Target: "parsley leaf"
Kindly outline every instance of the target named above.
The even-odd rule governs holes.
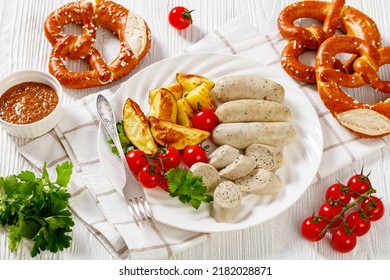
[[[117,122],[116,126],[117,128],[119,139],[123,150],[125,154],[130,151],[134,149],[134,147],[127,137],[124,131],[123,124],[122,120],[121,122]],[[109,135],[108,137],[108,141],[107,141],[112,147],[111,149],[112,153],[118,156],[119,156],[118,150],[117,149],[111,137]]]
[[[36,177],[34,173],[29,171],[24,171],[17,175],[11,175],[4,178],[0,176],[0,223],[8,230],[9,246],[12,251],[16,251],[23,237],[30,240],[34,243],[31,253],[33,257],[45,250],[55,253],[69,247],[72,237],[68,235],[72,230],[74,224],[71,213],[68,208],[70,196],[67,190],[67,186],[70,180],[72,172],[72,163],[66,162],[56,166],[57,177],[56,181],[52,182],[49,177],[45,162],[41,177]]]
[[[179,200],[184,203],[190,203],[195,209],[199,208],[202,202],[209,202],[213,200],[212,196],[208,194],[204,194],[207,192],[207,189],[203,182],[202,176],[194,176],[192,172],[184,170],[183,168],[178,167],[168,171],[166,174],[166,177],[168,181],[169,192],[172,197],[178,197]]]

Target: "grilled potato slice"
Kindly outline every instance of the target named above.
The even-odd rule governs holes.
[[[188,146],[198,144],[205,140],[210,136],[209,132],[176,124],[171,122],[165,121],[160,120],[154,117],[149,117],[149,121],[152,134],[156,142],[162,146],[172,146],[179,150],[183,150]]]
[[[205,82],[209,91],[215,86],[214,82],[205,77],[193,74],[177,73],[176,75],[176,79],[178,83],[180,83],[183,89],[183,95],[185,96],[194,89],[202,83]]]
[[[172,93],[176,100],[178,100],[182,98],[183,94],[183,90],[181,84],[177,82],[178,83],[174,83],[167,86],[161,87],[168,90]],[[161,88],[157,88],[149,91],[149,97],[148,101],[150,105],[154,96],[160,89]]]
[[[193,109],[193,110],[197,111],[198,109],[198,102],[201,106],[201,108],[206,109],[210,109],[214,111],[216,110],[217,106],[214,98],[210,92],[209,87],[205,82],[202,82],[202,83],[189,92],[187,96],[185,98]]]
[[[176,123],[177,121],[177,105],[176,100],[172,93],[168,90],[164,88],[160,88],[154,96],[150,105],[149,116],[155,117],[159,119]]]
[[[192,120],[192,118],[195,112],[192,108],[188,102],[185,98],[180,98],[182,99],[177,100],[177,123],[186,127],[193,127]]]
[[[147,118],[137,103],[130,98],[128,98],[124,106],[123,111],[123,125],[124,131],[127,137],[133,145],[147,154],[154,154],[158,150],[158,146],[154,140],[150,130],[149,123]]]

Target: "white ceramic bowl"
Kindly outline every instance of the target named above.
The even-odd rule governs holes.
[[[13,136],[23,138],[34,138],[43,135],[52,129],[57,123],[60,117],[62,111],[61,107],[62,97],[62,87],[56,78],[50,74],[42,71],[34,70],[24,70],[11,74],[0,81],[0,97],[10,88],[18,84],[25,82],[33,82],[42,83],[50,86],[54,89],[58,96],[58,103],[54,110],[49,115],[42,119],[33,123],[27,124],[13,124],[5,121],[0,118],[0,123],[4,128],[7,133]]]

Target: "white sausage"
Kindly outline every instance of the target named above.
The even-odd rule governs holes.
[[[270,101],[251,99],[242,99],[226,102],[219,105],[215,113],[221,123],[242,122],[273,122],[277,121],[286,122],[291,119],[291,113],[289,108],[281,103]]]
[[[233,147],[229,145],[223,145],[221,146],[220,146],[212,152],[210,154],[208,157],[208,163],[215,167],[216,169],[220,169],[223,168],[234,161],[238,156],[239,154],[239,150],[238,150]]]
[[[249,174],[234,181],[238,188],[242,191],[259,195],[263,196],[268,195],[272,195],[278,193],[282,186],[282,182],[279,176],[272,172],[268,170],[262,169],[256,169]]]
[[[246,175],[250,173],[256,166],[256,165],[255,161],[251,158],[247,156],[243,155],[240,154],[235,161],[219,171],[219,175],[224,178],[230,180],[234,180],[238,178]]]
[[[225,102],[233,100],[242,99],[256,99],[273,101],[277,102],[282,103],[284,99],[285,91],[281,85],[273,81],[264,78],[260,76],[250,75],[242,75],[240,76],[229,76],[222,78],[218,80],[213,90],[217,98],[221,102]]]
[[[220,182],[220,176],[217,170],[211,165],[206,163],[200,162],[196,162],[198,163],[195,163],[191,166],[190,171],[196,176],[201,176],[204,184],[206,186],[207,190],[212,192],[215,188]]]
[[[282,149],[262,144],[258,144],[254,143],[247,147],[245,151],[245,155],[250,157],[256,162],[256,167],[269,170],[274,171],[278,169],[282,166],[284,162],[284,158]]]
[[[215,190],[214,197],[211,209],[210,214],[216,221],[221,222],[234,222],[237,218],[240,212],[242,196],[241,192],[233,182],[229,181],[224,181],[219,184]]]
[[[230,123],[217,125],[212,132],[212,140],[217,145],[229,144],[237,149],[245,149],[251,144],[255,143],[264,144],[276,147],[280,147],[293,142],[296,134],[294,129],[291,123],[283,122],[251,122],[247,123]]]

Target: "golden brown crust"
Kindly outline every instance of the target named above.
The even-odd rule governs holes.
[[[151,44],[151,37],[150,30],[147,25],[140,17],[133,14],[126,8],[112,1],[97,0],[94,6],[91,1],[78,0],[78,1],[66,4],[51,13],[46,20],[44,24],[45,35],[49,41],[53,46],[49,61],[49,70],[65,87],[72,88],[88,88],[103,85],[119,79],[128,74],[135,68],[149,51]],[[117,35],[120,42],[120,48],[118,56],[111,63],[106,63],[99,51],[94,47],[96,28],[105,28],[110,30]],[[83,59],[91,65],[92,70],[83,72],[73,72],[67,69],[65,63],[65,59]],[[62,27],[71,22],[83,25],[83,33],[81,36],[67,35],[62,32]],[[138,35],[140,36],[136,38],[131,33],[136,29]],[[132,20],[136,23],[133,27]]]
[[[328,38],[332,37],[335,33],[337,28],[345,34],[352,35],[372,43],[377,49],[380,45],[380,33],[374,21],[366,15],[358,10],[344,5],[346,0],[333,0],[332,2],[318,1],[303,1],[292,4],[283,9],[280,14],[278,20],[278,27],[282,36],[287,39],[291,40],[284,49],[281,56],[281,63],[286,72],[293,78],[306,83],[316,83],[314,66],[306,65],[299,61],[299,56],[306,51],[317,50],[320,45]],[[322,28],[314,26],[301,27],[294,24],[299,18],[312,18],[323,22]],[[353,60],[352,59],[344,63],[337,61],[339,71],[346,72]]]
[[[378,76],[377,72],[380,66],[390,62],[389,47],[377,49],[371,44],[364,40],[348,35],[338,35],[330,38],[323,43],[319,48],[315,63],[317,83],[318,90],[321,98],[325,105],[339,122],[357,134],[363,137],[379,137],[390,134],[390,103],[390,99],[372,104],[366,104],[358,101],[343,91],[341,87],[356,87],[368,84],[375,89],[390,93],[390,81],[382,81]],[[340,53],[346,53],[355,54],[357,57],[353,65],[354,73],[348,74],[340,72],[333,68],[334,57]],[[369,112],[371,110],[380,114],[380,119],[388,121],[382,122],[382,126],[374,127],[378,124],[373,123],[373,118],[379,120],[378,116]],[[344,117],[340,118],[349,112],[347,124]],[[347,126],[351,121],[355,121],[354,126]],[[359,120],[354,119],[354,115],[357,119],[359,115]]]

